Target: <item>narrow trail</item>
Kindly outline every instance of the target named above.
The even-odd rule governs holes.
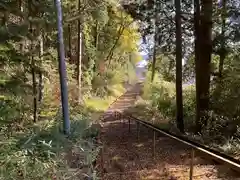
[[[106,118],[103,122],[103,127],[101,133],[101,140],[103,144],[103,151],[98,161],[98,167],[102,167],[103,171],[101,179],[106,180],[175,180],[188,180],[189,178],[190,155],[191,149],[180,143],[156,133],[156,147],[155,158],[153,158],[153,132],[145,127],[140,127],[139,140],[137,137],[136,123],[131,122],[131,128],[130,133],[128,127],[128,121],[123,119],[119,120],[115,120],[109,115],[116,110],[124,112],[124,110],[131,108],[134,104],[142,86],[138,84],[128,91],[113,104],[105,114]],[[219,165],[217,166],[196,157],[194,160],[193,180],[213,180],[217,179],[222,180],[232,179],[236,180],[240,178],[230,178],[229,175],[223,174],[220,173],[223,167]],[[226,172],[226,167],[223,171]]]

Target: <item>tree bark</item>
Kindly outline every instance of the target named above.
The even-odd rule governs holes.
[[[65,52],[63,35],[62,16],[62,9],[61,0],[56,0],[55,3],[56,3],[57,17],[58,35],[58,47],[59,65],[59,71],[61,90],[61,95],[63,120],[63,130],[64,134],[69,135],[70,131],[70,121],[69,117],[68,98],[67,77],[66,67],[65,60]]]
[[[181,19],[181,1],[179,0],[175,0],[175,4],[176,14],[175,18],[176,32],[176,96],[177,112],[176,114],[177,126],[181,133],[184,133],[183,111],[183,107],[182,88],[182,38]]]
[[[39,103],[41,103],[43,98],[43,76],[42,71],[40,68],[39,75],[39,84],[38,88],[39,90],[39,94],[38,99]],[[40,35],[39,46],[39,57],[41,66],[42,68],[43,57],[44,49],[43,45],[44,47],[44,42],[43,33],[42,31]]]
[[[74,63],[72,59],[72,46],[71,42],[72,44],[71,39],[71,24],[68,24],[68,56],[70,60],[70,63]]]
[[[118,36],[112,47],[109,52],[106,58],[106,61],[109,61],[108,66],[110,65],[112,56],[113,56],[113,52],[117,45],[118,41],[119,41],[122,34],[125,28],[124,26],[121,26],[119,30]]]
[[[158,40],[157,36],[158,32],[158,18],[157,20],[158,14],[158,10],[157,1],[155,0],[154,5],[155,16],[154,33],[154,42],[153,53],[152,68],[151,82],[155,81],[154,80],[155,73],[156,59],[156,45]]]
[[[126,27],[131,25],[134,21],[132,21],[126,24],[121,24],[121,28],[120,26],[118,33],[118,36],[110,50],[106,58],[106,61],[108,61],[108,67],[111,63],[111,60],[113,56],[113,53],[123,33]]]
[[[201,123],[200,118],[201,120],[200,113],[200,91],[199,93],[200,85],[200,79],[201,73],[199,69],[200,69],[200,63],[201,65],[199,53],[200,53],[199,47],[200,45],[200,4],[199,0],[194,0],[194,31],[195,41],[194,39],[195,47],[195,73],[196,73],[195,77],[196,95],[196,124],[196,133],[200,132],[201,130]]]
[[[82,27],[81,20],[84,18],[80,18],[79,20],[78,18],[78,49],[77,53],[78,57],[77,62],[77,79],[78,95],[78,103],[81,104],[82,100],[81,86],[82,84],[81,80],[82,70],[82,66],[81,68],[82,62],[82,30],[81,25]],[[81,3],[81,0],[78,0],[78,8],[80,14]]]
[[[96,20],[95,33],[94,38],[94,42],[96,50],[97,53],[98,51],[98,41],[99,37],[98,28],[99,24],[98,26],[98,20]],[[98,64],[96,61],[93,66],[93,72],[96,73],[97,71]]]
[[[37,108],[37,90],[36,73],[35,60],[33,56],[33,53],[30,57],[31,67],[32,83],[32,87],[33,103],[33,121],[36,122],[37,122],[38,117]],[[32,4],[31,0],[28,0],[28,9],[29,11],[28,16],[31,17],[32,17],[33,12],[32,11]],[[33,34],[33,29],[31,21],[29,24],[29,31],[31,35],[31,39],[34,35]],[[30,51],[32,54],[33,50],[33,41],[34,40],[30,39]]]
[[[209,99],[210,93],[209,95],[210,83],[210,67],[212,51],[212,0],[202,0],[201,9],[200,23],[200,27],[198,32],[199,36],[199,58],[197,63],[196,65],[200,68],[197,68],[197,72],[196,72],[198,75],[197,79],[199,80],[197,95],[199,106],[198,113],[199,113],[197,121],[197,125],[200,125],[201,122],[201,127],[196,128],[198,129],[196,130],[201,131],[203,126],[206,126],[208,117],[206,113],[209,109]]]
[[[225,57],[226,57],[225,40],[226,23],[226,0],[221,0],[221,7],[222,5],[221,12],[221,18],[222,22],[221,33],[221,46],[220,53],[219,70],[219,78],[221,81],[223,68]]]
[[[37,122],[38,117],[37,108],[37,88],[36,77],[35,64],[35,60],[33,56],[31,56],[31,66],[32,80],[32,84],[33,100],[33,121],[36,122]]]

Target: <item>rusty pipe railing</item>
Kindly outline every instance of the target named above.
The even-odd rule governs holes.
[[[144,126],[153,130],[153,132],[156,132],[160,133],[168,137],[184,144],[192,148],[191,153],[190,172],[189,179],[192,180],[193,178],[193,170],[194,164],[193,160],[195,156],[195,151],[197,151],[203,154],[209,158],[210,159],[217,161],[222,164],[224,164],[229,167],[233,170],[239,172],[240,174],[240,161],[232,157],[212,149],[204,146],[204,145],[194,142],[182,136],[178,136],[172,133],[162,129],[152,124],[139,119],[125,113],[124,114],[120,112],[116,111],[115,114],[115,118],[120,119],[118,118],[123,118],[128,120],[129,133],[131,129],[131,120],[136,122],[137,124],[137,137],[139,140],[140,132],[140,124]],[[153,157],[155,156],[155,143],[154,144]],[[155,142],[155,133],[153,135],[153,141]]]

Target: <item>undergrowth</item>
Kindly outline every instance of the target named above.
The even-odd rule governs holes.
[[[91,96],[84,99],[84,105],[77,105],[73,103],[70,103],[71,134],[67,136],[63,135],[61,128],[62,126],[61,110],[55,106],[49,106],[48,102],[46,103],[46,107],[42,106],[40,122],[34,123],[25,123],[21,125],[21,128],[9,126],[2,126],[0,136],[1,140],[0,145],[0,161],[1,165],[0,180],[13,180],[17,179],[32,180],[48,180],[53,179],[66,180],[83,179],[89,177],[92,179],[97,179],[97,174],[93,165],[96,160],[98,152],[101,147],[96,142],[96,138],[99,132],[92,124],[96,123],[100,116],[107,108],[116,97],[121,95],[125,90],[122,85],[113,85],[111,94],[102,98]]]
[[[211,109],[208,113],[209,120],[207,126],[205,126],[201,134],[194,134],[195,124],[195,86],[187,84],[183,86],[183,105],[184,120],[186,135],[191,139],[199,142],[211,147],[229,154],[234,156],[237,158],[239,157],[240,143],[239,141],[240,129],[237,125],[239,121],[238,119],[231,118],[225,114],[224,116],[216,113],[215,109]],[[175,133],[180,133],[176,127],[176,104],[175,83],[166,81],[160,78],[156,75],[152,84],[150,81],[150,73],[148,73],[144,84],[143,91],[141,98],[132,109],[128,110],[136,116],[141,119],[146,119],[152,123],[153,123],[161,128],[171,131]],[[215,102],[215,107],[222,108],[221,105],[217,106]]]

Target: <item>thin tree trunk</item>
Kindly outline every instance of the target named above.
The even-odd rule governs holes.
[[[226,0],[221,0],[221,7],[222,5],[221,11],[222,9],[221,14],[222,25],[221,30],[221,48],[220,53],[219,70],[219,78],[221,81],[223,68],[225,57],[226,57],[225,40],[226,23]]]
[[[121,28],[120,26],[118,33],[118,36],[110,50],[106,58],[106,61],[110,61],[108,62],[108,66],[110,65],[113,54],[114,51],[117,45],[117,44],[121,37],[126,27],[132,24],[134,21],[131,21],[130,23],[123,25],[125,24],[121,24]]]
[[[33,56],[31,58],[31,66],[32,80],[32,84],[33,88],[32,86],[33,90],[32,88],[33,92],[33,121],[36,122],[37,122],[38,117],[37,113],[38,115],[37,110],[37,88],[36,77],[35,64],[35,60]]]
[[[72,46],[71,42],[72,44],[71,39],[71,24],[68,24],[68,49],[69,47],[68,52],[68,56],[70,60],[70,63],[73,63],[72,58]]]
[[[20,10],[23,14],[24,10],[24,5],[23,0],[20,0],[19,3]],[[20,44],[20,51],[23,52],[24,44],[23,39]]]
[[[98,26],[98,20],[96,20],[95,33],[94,38],[94,42],[96,50],[97,53],[98,51],[98,40],[99,36],[98,29],[99,24]],[[97,71],[97,67],[98,65],[96,61],[93,66],[93,72],[96,73]]]
[[[201,131],[201,127],[200,106],[200,92],[199,94],[200,86],[200,79],[201,73],[199,69],[200,69],[200,59],[199,55],[200,51],[199,52],[200,42],[200,4],[199,0],[194,0],[194,30],[195,42],[194,40],[195,46],[195,74],[196,72],[195,76],[196,94],[196,131],[197,133]]]
[[[36,122],[37,122],[37,117],[38,119],[37,112],[37,91],[36,74],[35,60],[33,56],[34,55],[31,55],[30,59],[31,65],[32,84],[33,101],[33,121]],[[32,15],[32,4],[31,0],[29,0],[28,3],[28,8],[29,12],[28,16],[31,17]],[[30,21],[29,30],[32,37],[33,37],[33,29],[32,24]],[[30,42],[30,52],[32,53],[33,51],[33,41],[31,38]]]
[[[180,131],[180,132],[184,133],[183,111],[183,107],[182,88],[182,38],[181,19],[181,1],[179,0],[175,0],[175,4],[176,14],[175,18],[176,32],[176,95],[177,113],[176,117],[177,121],[177,126]]]
[[[154,32],[154,42],[153,53],[152,68],[151,82],[153,82],[155,74],[156,57],[156,51],[157,37],[158,29],[158,25],[157,20],[158,22],[157,16],[158,12],[157,1],[155,0],[154,4],[155,18],[155,22],[154,27],[155,25]]]
[[[110,65],[112,56],[113,56],[113,52],[115,49],[119,40],[120,40],[120,38],[125,28],[122,26],[121,26],[119,30],[118,36],[112,47],[109,52],[106,58],[106,61],[109,61],[108,66]]]
[[[99,27],[98,21],[96,19],[96,25],[95,29],[96,27],[95,32],[95,46],[97,51],[98,49],[98,40],[99,42],[98,38],[99,40],[99,35],[98,31]]]
[[[39,91],[39,94],[38,99],[39,103],[41,103],[43,98],[43,76],[42,71],[40,68],[39,75],[39,89],[38,87]],[[42,68],[43,57],[44,49],[43,45],[44,47],[44,42],[43,33],[42,31],[40,35],[39,46],[40,44],[39,48],[40,46],[39,51],[39,57],[41,66]]]
[[[82,32],[81,25],[82,21],[81,23],[82,18],[78,20],[78,53],[77,70],[77,79],[78,95],[78,102],[80,105],[82,101],[81,84],[82,84],[81,81],[81,76],[82,72],[81,71],[82,67],[81,69],[82,61]],[[80,14],[81,0],[78,0],[78,8]]]

